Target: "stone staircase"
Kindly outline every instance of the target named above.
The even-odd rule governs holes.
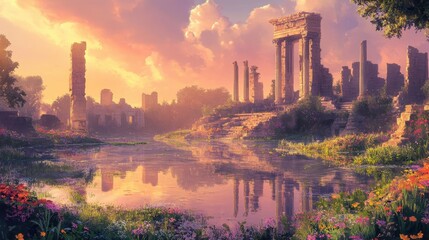
[[[341,102],[339,105],[339,110],[350,112],[352,111],[353,106],[353,102]]]
[[[263,113],[258,113],[236,114],[232,116],[228,117],[224,117],[215,121],[212,121],[207,123],[199,124],[193,127],[194,134],[192,133],[196,138],[206,136],[210,136],[211,139],[236,139],[255,138],[267,136],[273,134],[274,129],[270,128],[271,121],[275,121],[277,119],[277,113],[273,112],[261,112]]]
[[[321,103],[325,110],[328,111],[333,111],[337,110],[335,106],[332,101],[333,100],[322,100]]]
[[[383,144],[386,146],[399,146],[405,144],[408,140],[406,133],[407,128],[409,125],[413,115],[417,114],[419,112],[423,111],[427,111],[429,110],[429,106],[419,105],[406,105],[404,110],[397,119],[397,127],[396,131],[392,134],[390,140]]]

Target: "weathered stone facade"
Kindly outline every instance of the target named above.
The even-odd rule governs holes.
[[[421,90],[425,82],[428,78],[428,53],[421,53],[415,48],[410,46],[408,46],[407,57],[406,82],[408,90],[408,97],[407,97],[410,102],[421,102],[424,98],[423,92]]]
[[[100,104],[103,106],[109,106],[113,104],[113,94],[110,89],[104,89],[101,91],[100,98]]]
[[[85,75],[86,69],[85,65],[86,63],[85,56],[86,46],[86,42],[79,43],[74,43],[71,48],[71,58],[72,62],[70,82],[71,109],[71,115],[70,113],[71,121],[71,129],[79,131],[86,131],[87,129],[86,105],[85,90],[86,80]]]
[[[155,107],[158,105],[158,93],[156,92],[152,92],[150,95],[148,94],[143,93],[142,96],[142,108],[145,112],[146,111]]]
[[[352,72],[347,66],[343,66],[341,74],[341,83],[342,97],[343,101],[351,101],[356,100],[358,96],[364,96],[367,94],[372,95],[380,93],[385,83],[385,79],[378,77],[378,65],[367,61],[365,67],[366,77],[363,78],[363,80],[360,78],[361,68],[361,62],[354,62],[352,65]],[[364,89],[360,89],[363,85]],[[363,84],[361,81],[364,81]]]
[[[387,67],[386,86],[386,93],[390,96],[397,96],[403,87],[404,87],[405,81],[404,75],[400,72],[400,65],[396,64],[391,64],[387,63]]]
[[[260,102],[263,101],[264,97],[263,96],[263,83],[259,82],[260,73],[257,72],[258,67],[254,66],[253,65],[250,69],[250,79],[249,83],[250,87],[250,101],[254,103]]]
[[[343,66],[342,68],[341,75],[341,81],[340,85],[341,85],[342,100],[346,102],[352,101],[356,99],[358,99],[357,98],[359,94],[359,81],[355,78],[353,76],[351,71],[347,66]]]
[[[117,104],[113,102],[110,105],[96,104],[91,108],[93,109],[88,109],[88,126],[91,131],[116,132],[124,130],[138,130],[144,128],[144,114],[142,108],[134,108],[127,104],[124,98],[121,98],[119,103]]]
[[[299,92],[300,98],[311,95],[318,96],[323,96],[327,93],[332,93],[332,84],[329,86],[329,80],[325,81],[322,80],[322,74],[327,75],[321,64],[321,59],[320,54],[321,50],[320,46],[321,32],[321,16],[315,13],[302,12],[292,15],[268,21],[274,26],[274,41],[276,48],[276,94],[275,102],[278,104],[289,103],[294,100],[293,82],[294,84],[293,63],[293,42],[299,41],[299,63],[301,72],[300,75],[300,90]]]

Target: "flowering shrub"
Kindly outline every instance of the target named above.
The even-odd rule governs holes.
[[[405,176],[396,178],[389,184],[381,188],[375,190],[367,194],[361,191],[350,193],[333,194],[330,198],[321,200],[316,211],[309,213],[298,215],[296,225],[296,236],[300,239],[427,239],[429,232],[429,163],[425,163],[422,167],[414,166],[403,175]]]

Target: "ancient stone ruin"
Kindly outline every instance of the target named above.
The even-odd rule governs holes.
[[[387,63],[387,67],[386,86],[386,93],[390,96],[397,96],[404,86],[405,82],[405,80],[404,76],[400,71],[400,66],[397,64],[392,63],[392,64]]]
[[[143,109],[139,108],[134,108],[127,104],[125,99],[122,97],[117,105],[113,100],[113,94],[110,89],[103,89],[101,92],[100,104],[96,104],[89,109],[88,110],[88,127],[90,131],[100,132],[107,133],[115,133],[119,132],[141,130],[144,126],[144,116]]]
[[[248,62],[247,60],[243,62],[244,66],[244,85],[243,89],[244,91],[244,97],[243,101],[245,102],[249,102],[250,101],[249,94],[249,69]]]
[[[85,94],[85,86],[86,82],[85,73],[86,70],[85,65],[86,61],[85,60],[86,42],[82,42],[80,43],[74,43],[71,48],[71,58],[72,62],[70,82],[71,109],[71,119],[70,123],[73,130],[82,131],[87,131],[86,101]]]
[[[146,111],[153,108],[158,105],[158,93],[156,92],[152,92],[150,95],[148,94],[143,93],[142,96],[142,108],[145,112]]]
[[[113,104],[113,94],[110,89],[103,89],[101,92],[100,100],[100,104],[103,106],[109,106]]]
[[[408,90],[408,97],[407,97],[410,102],[420,102],[425,98],[421,89],[428,78],[428,53],[420,53],[416,48],[409,46],[407,52],[406,83]]]
[[[294,42],[298,41],[299,45],[300,86],[299,95],[302,98],[310,95],[319,96],[332,96],[332,85],[329,80],[323,80],[324,76],[329,78],[329,74],[326,74],[326,69],[322,68],[320,54],[321,50],[320,46],[321,32],[321,14],[302,12],[288,16],[270,20],[270,22],[274,27],[274,41],[276,48],[276,89],[275,100],[276,104],[291,103],[294,98],[294,92],[293,88],[294,84],[293,63],[294,59],[293,52]]]
[[[239,80],[238,65],[237,61],[235,61],[233,62],[234,68],[234,77],[233,94],[233,101],[235,102],[239,102]]]
[[[257,72],[258,67],[256,66],[252,66],[250,69],[250,101],[253,103],[257,103],[263,101],[263,83],[259,81],[260,73]]]

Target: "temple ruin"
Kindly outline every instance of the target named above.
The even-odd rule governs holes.
[[[263,101],[264,97],[263,96],[263,83],[259,81],[260,74],[261,73],[257,72],[258,67],[256,66],[252,66],[250,69],[250,82],[249,80],[250,88],[250,101],[253,103],[257,103]]]
[[[401,72],[400,69],[400,65],[396,64],[391,64],[387,63],[386,87],[386,93],[390,96],[397,96],[404,86],[405,82],[405,80],[404,76]]]
[[[151,94],[147,94],[143,93],[142,96],[142,108],[145,112],[146,111],[155,107],[158,105],[158,93],[156,92],[152,92]]]
[[[113,104],[113,94],[111,90],[109,89],[103,89],[100,94],[100,104],[103,106],[109,106]]]
[[[86,103],[85,92],[85,86],[86,82],[85,73],[86,69],[85,66],[86,62],[85,57],[86,46],[86,42],[72,44],[71,51],[71,58],[72,62],[70,82],[71,109],[70,120],[72,130],[82,131],[86,131],[87,129]]]
[[[421,89],[428,78],[428,53],[421,53],[415,48],[410,46],[408,47],[407,56],[406,79],[406,83],[408,90],[408,100],[412,102],[420,102],[424,99],[424,95]]]
[[[239,102],[239,80],[238,65],[237,61],[235,61],[233,62],[234,68],[234,77],[233,94],[233,101],[235,102]]]
[[[144,126],[144,114],[142,108],[134,108],[127,104],[125,99],[122,97],[117,105],[113,100],[113,94],[110,89],[103,89],[101,92],[101,99],[100,104],[96,103],[88,109],[88,129],[93,132],[114,133],[118,132],[131,131],[141,130]]]
[[[320,14],[305,12],[302,12],[292,15],[268,21],[274,26],[274,41],[276,48],[276,89],[275,100],[276,104],[291,103],[294,98],[294,63],[293,65],[294,58],[293,54],[294,42],[298,41],[299,45],[300,86],[299,95],[302,98],[310,95],[319,96],[328,96],[332,95],[332,84],[329,86],[330,80],[322,80],[323,76],[330,78],[328,73],[327,75],[321,64],[321,50],[320,46],[321,34],[321,18]]]

